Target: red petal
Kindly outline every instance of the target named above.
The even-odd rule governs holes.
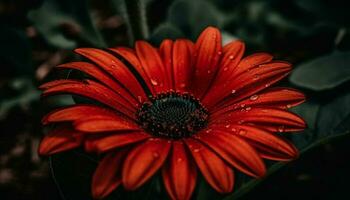
[[[224,84],[229,84],[227,83],[231,81],[230,77],[232,77],[234,71],[236,70],[237,66],[241,59],[243,55],[245,50],[245,46],[243,42],[239,41],[233,41],[223,47],[223,57],[220,63],[220,67],[218,72],[213,83],[213,85],[220,86]]]
[[[151,89],[152,94],[155,95],[155,91],[153,91],[153,87],[151,83],[151,81],[147,74],[143,68],[134,50],[130,48],[124,47],[118,47],[114,48],[110,48],[110,50],[120,55],[121,56],[134,67],[134,68],[141,76],[146,83],[147,86],[150,91]],[[144,102],[146,100],[142,98],[140,102]]]
[[[132,190],[136,189],[144,183],[161,167],[168,155],[171,145],[167,140],[159,139],[149,139],[149,140],[135,147],[129,154],[126,159],[123,167],[122,178],[124,186],[127,190]]]
[[[243,138],[256,149],[263,158],[265,158],[280,161],[288,161],[294,159],[298,156],[298,151],[294,145],[288,141],[281,137],[270,132],[260,129],[251,126],[239,125],[234,124],[234,125],[224,127],[222,126],[213,126],[213,129],[226,131],[237,135]]]
[[[137,55],[143,68],[150,79],[150,80],[155,92],[159,93],[160,92],[164,92],[170,89],[171,89],[170,80],[167,80],[166,71],[158,51],[147,42],[143,41],[138,41],[135,43],[135,47]]]
[[[250,96],[264,89],[274,83],[278,81],[287,76],[291,69],[290,63],[280,62],[275,62],[261,65],[243,73],[238,76],[233,77],[229,84],[218,87],[212,87],[205,99],[201,102],[208,108],[210,108],[216,105],[215,109],[224,105],[230,105],[241,100]]]
[[[203,96],[206,92],[209,87],[216,72],[218,67],[222,47],[221,46],[221,36],[220,31],[216,28],[212,27],[208,27],[201,33],[195,44],[195,55],[196,55],[194,67],[195,69],[192,86],[192,91],[195,96],[199,98]]]
[[[173,142],[172,148],[172,152],[168,159],[167,164],[163,166],[162,170],[162,174],[164,183],[169,195],[170,195],[171,199],[178,200],[189,200],[194,190],[196,182],[197,173],[196,168],[193,162],[191,157],[189,157],[184,145],[182,142],[177,142]]]
[[[257,152],[247,143],[245,141],[234,135],[223,131],[213,130],[207,130],[199,133],[197,139],[208,145],[212,149],[230,164],[239,170],[249,175],[256,177],[261,177],[265,175],[266,171],[265,165],[262,160],[259,156]]]
[[[159,53],[161,57],[164,64],[165,69],[166,73],[166,78],[167,76],[168,83],[171,89],[174,89],[174,85],[173,70],[173,63],[172,58],[173,46],[174,42],[173,41],[169,39],[166,39],[162,41],[162,42],[159,49]]]
[[[220,193],[228,193],[233,190],[234,182],[234,174],[231,168],[219,157],[215,153],[199,142],[188,137],[185,141],[191,152],[194,159],[207,182],[217,191]]]
[[[74,105],[72,106],[66,107],[55,110],[51,112],[44,117],[43,116],[42,122],[45,126],[49,123],[59,122],[74,121],[82,118],[89,117],[93,115],[105,115],[103,114],[109,115],[113,113],[113,111],[99,106],[89,105]]]
[[[192,60],[193,45],[191,41],[182,39],[180,39],[175,41],[173,49],[173,55],[172,59],[173,63],[173,68],[174,82],[175,90],[185,92],[183,91],[188,91],[194,71]]]
[[[129,101],[134,105],[138,105],[137,99],[130,94],[130,91],[124,88],[124,87],[114,80],[103,71],[100,69],[95,65],[85,62],[70,62],[72,63],[68,63],[57,66],[57,68],[62,68],[73,69],[78,70],[87,74],[95,78],[107,87],[111,88],[113,91],[117,93],[123,98],[127,101]]]
[[[93,176],[92,183],[92,194],[94,199],[102,199],[104,198],[114,191],[121,183],[121,170],[122,162],[124,159],[127,152],[127,151],[124,150],[116,152],[112,152],[106,155],[99,164]]]
[[[274,57],[269,54],[265,53],[257,53],[250,55],[241,60],[241,61],[235,69],[232,75],[237,76],[241,74],[258,66],[268,62],[272,61],[273,58]]]
[[[226,106],[221,109],[216,111],[216,115],[220,115],[224,113],[235,109],[240,108],[240,105],[244,105],[247,107],[262,107],[260,106],[268,107],[272,107],[284,109],[293,107],[302,103],[305,101],[305,95],[302,93],[296,90],[289,88],[285,88],[275,87],[277,88],[272,88],[264,90],[262,93],[253,95],[251,97],[244,100],[235,104]]]
[[[89,59],[95,63],[108,73],[112,75],[120,84],[124,86],[125,89],[130,90],[130,93],[134,95],[136,99],[142,98],[146,99],[146,95],[142,87],[139,82],[128,68],[119,59],[112,55],[102,50],[90,48],[80,48],[75,50],[75,52]]]
[[[60,85],[65,84],[69,84],[80,83],[80,81],[74,80],[55,80],[53,81],[47,82],[39,86],[39,89],[44,90]]]
[[[108,115],[102,114],[104,115],[96,115],[84,118],[79,119],[74,122],[74,125],[75,129],[84,132],[91,132],[89,133],[100,132],[121,131],[135,131],[140,130],[139,126],[137,124],[117,115],[113,114]]]
[[[98,135],[90,137],[89,136],[85,142],[85,147],[86,151],[91,152],[103,153],[113,149],[128,145],[142,141],[150,137],[150,135],[146,133],[142,132],[122,132],[118,133],[114,133],[102,135]]]
[[[274,132],[280,132],[299,131],[305,129],[306,125],[305,121],[300,117],[295,114],[282,109],[266,108],[254,108],[246,107],[241,109],[243,110],[228,112],[223,114],[217,115],[216,114],[212,116],[214,120],[212,122],[213,124],[218,123],[233,124],[231,123],[242,124],[248,124],[253,123],[255,127],[261,128],[267,130]]]
[[[63,84],[52,87],[48,89],[43,92],[42,96],[46,96],[58,94],[74,94],[86,97],[92,99],[96,100],[115,109],[120,112],[125,114],[131,118],[133,118],[135,111],[136,113],[136,108],[129,105],[129,103],[126,104],[125,100],[111,90],[100,84],[94,81],[90,80],[86,80],[85,82],[81,82],[65,84],[66,80],[62,80]]]
[[[48,133],[43,139],[40,144],[39,149],[39,154],[42,155],[51,155],[57,153],[75,148],[81,145],[82,139],[82,138],[78,131],[72,129],[65,126],[61,126],[57,128]]]

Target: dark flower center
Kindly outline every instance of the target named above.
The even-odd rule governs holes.
[[[203,107],[199,101],[192,96],[188,94],[183,94],[172,92],[163,93],[151,98],[150,102],[145,102],[140,109],[137,114],[138,120],[140,124],[144,129],[150,133],[155,136],[161,136],[170,138],[175,139],[179,139],[184,137],[188,137],[197,132],[203,128],[207,125],[208,118],[208,114],[207,110]]]

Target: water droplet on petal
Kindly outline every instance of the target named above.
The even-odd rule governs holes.
[[[209,70],[206,72],[209,74],[212,72]]]
[[[238,130],[236,128],[232,128],[231,130],[232,132],[236,132]]]
[[[208,129],[207,128],[206,133],[210,133],[212,130],[213,129]]]
[[[271,85],[269,84],[265,84],[265,87],[269,87]]]
[[[158,84],[158,82],[156,80],[152,79],[151,80],[152,85],[157,86]]]
[[[240,120],[236,123],[241,124],[245,123],[244,122],[244,120]]]
[[[153,152],[153,154],[152,154],[154,158],[158,158],[159,157],[159,153],[157,152]]]
[[[220,51],[218,51],[218,55],[221,55],[223,53]]]
[[[177,161],[178,162],[182,162],[184,160],[182,158],[178,158]]]
[[[284,126],[279,126],[277,129],[278,132],[284,132],[285,128]]]
[[[232,90],[231,92],[232,94],[236,93],[236,90]]]
[[[223,71],[227,71],[228,69],[228,67],[224,67],[223,70]]]
[[[287,104],[286,106],[287,108],[291,108],[293,106],[291,104]]]
[[[247,131],[242,129],[241,129],[238,134],[243,136],[246,135]]]
[[[234,57],[235,56],[231,55],[229,57],[230,60],[234,59]]]
[[[230,126],[230,124],[225,125],[226,128],[229,128]]]
[[[197,148],[192,151],[197,153],[198,152],[199,152],[200,149]]]
[[[255,74],[253,78],[255,80],[259,79],[261,77],[257,74]]]
[[[181,83],[180,86],[180,88],[185,88],[186,86],[186,84],[185,83]]]
[[[258,99],[260,97],[257,95],[252,95],[250,98],[251,101],[254,101]]]
[[[251,110],[251,107],[246,107],[245,110],[247,111]]]

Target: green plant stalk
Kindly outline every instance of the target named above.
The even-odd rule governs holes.
[[[144,0],[124,0],[125,10],[125,14],[126,22],[128,30],[129,41],[131,46],[133,45],[136,40],[143,40],[148,38],[149,33],[147,24],[146,13],[145,3]]]

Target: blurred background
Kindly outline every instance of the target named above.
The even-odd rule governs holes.
[[[281,167],[261,182],[252,182],[243,178],[236,183],[236,194],[227,197],[219,196],[227,200],[240,198],[248,200],[255,199],[350,199],[348,190],[350,174],[350,89],[350,13],[344,1],[313,0],[145,0],[149,30],[149,39],[154,45],[158,45],[162,39],[185,37],[194,40],[205,26],[211,25],[219,27],[222,31],[224,43],[238,38],[246,42],[247,54],[264,51],[272,54],[277,59],[286,60],[294,64],[295,69],[289,78],[282,83],[299,89],[307,94],[307,102],[293,110],[304,117],[308,124],[308,128],[304,133],[288,136],[302,152],[299,159]],[[75,72],[57,71],[52,68],[61,63],[79,59],[71,50],[77,47],[104,47],[130,44],[127,32],[124,7],[121,0],[0,0],[0,199],[22,200],[33,199],[37,200],[82,199],[82,195],[71,193],[86,193],[84,199],[89,199],[89,174],[94,167],[88,166],[86,157],[75,152],[74,156],[68,153],[51,159],[39,157],[37,153],[38,145],[45,132],[39,123],[43,114],[55,107],[70,104],[78,99],[67,96],[41,100],[37,86],[49,80],[71,76],[75,76]],[[198,196],[208,196],[218,200],[218,195],[208,194],[197,188]],[[254,186],[248,194],[241,190],[242,185],[249,184]],[[74,176],[80,170],[86,174],[74,180],[62,177]],[[147,199],[164,199],[151,193]]]

